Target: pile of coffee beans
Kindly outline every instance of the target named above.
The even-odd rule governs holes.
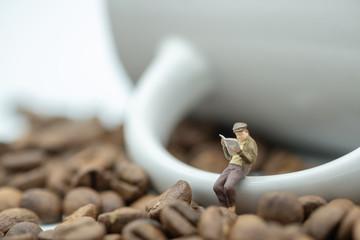
[[[303,239],[360,239],[360,207],[346,199],[336,199],[329,202],[317,196],[298,196],[286,191],[269,192],[259,200],[257,213],[236,214],[226,208],[217,206],[202,206],[192,200],[192,190],[190,185],[181,179],[165,192],[156,194],[150,187],[147,176],[143,170],[128,160],[125,152],[122,126],[112,131],[104,129],[97,119],[77,121],[56,117],[42,117],[23,110],[31,125],[24,137],[13,143],[0,145],[0,239],[49,240],[65,239],[102,240],[133,240],[172,239],[180,240],[265,239]],[[203,140],[206,144],[195,149],[205,135],[214,133],[202,123],[204,128],[191,132],[177,130],[178,140],[173,138],[168,147],[180,155],[185,148],[200,160],[194,162],[207,162],[200,159],[215,158],[211,152],[200,151],[210,142]],[[41,226],[53,223],[58,224],[54,229],[43,231]],[[188,123],[183,123],[178,128],[184,128]],[[279,152],[278,154],[290,154],[286,152]],[[196,131],[202,132],[199,136]]]
[[[223,125],[192,118],[187,118],[182,121],[175,129],[170,139],[168,146],[169,152],[182,161],[192,166],[203,170],[217,173],[221,173],[227,166],[229,162],[225,157],[221,147],[219,134],[229,137],[236,138],[232,130],[232,126],[223,126]],[[320,163],[305,161],[299,156],[271,141],[271,140],[262,138],[256,135],[256,131],[252,131],[251,126],[249,126],[250,135],[254,138],[258,146],[258,157],[256,162],[253,166],[249,175],[270,175],[294,172],[313,167]]]

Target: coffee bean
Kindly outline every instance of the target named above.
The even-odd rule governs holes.
[[[103,240],[122,240],[122,239],[121,235],[116,233],[111,233],[113,234],[108,234],[104,236]]]
[[[56,162],[54,163],[48,167],[48,173],[46,181],[46,188],[56,193],[59,197],[64,197],[67,192],[71,189],[70,186],[70,180],[72,177],[72,173],[66,167],[63,162]]]
[[[36,237],[37,237],[40,232],[42,232],[42,230],[37,224],[30,222],[21,222],[14,225],[10,228],[6,234],[6,238],[9,236],[16,236],[24,234],[30,234]]]
[[[226,239],[231,227],[235,221],[236,215],[232,212],[225,208],[221,207],[213,206],[209,206],[211,207],[206,208],[204,212],[201,216],[198,224],[198,228],[199,234],[202,238],[210,240],[221,240]]]
[[[46,224],[55,223],[61,220],[62,212],[61,199],[54,193],[48,190],[44,189],[35,188],[33,189],[26,190],[23,194],[21,201],[21,207],[32,210],[34,212],[40,217],[41,222]]]
[[[37,214],[30,210],[23,208],[12,208],[2,211],[0,214],[0,232],[6,232],[13,226],[17,223],[22,222],[26,222],[39,223],[40,221],[39,216],[38,218]]]
[[[53,239],[53,235],[54,231],[52,228],[51,230],[47,230],[39,233],[39,235],[37,237],[38,240],[51,240]]]
[[[152,194],[148,194],[144,195],[135,201],[130,205],[130,207],[141,210],[145,212],[146,212],[146,206],[147,206],[152,202],[158,197],[158,195]]]
[[[154,220],[150,219],[138,219],[136,220],[131,222],[125,226],[122,232],[122,239],[125,240],[167,240],[167,238],[161,229],[161,228],[158,222]]]
[[[33,235],[29,233],[25,233],[25,234],[10,236],[8,236],[4,237],[4,240],[37,240],[37,238]]]
[[[102,240],[106,233],[104,225],[96,222],[93,218],[89,217],[80,217],[70,223],[66,224],[62,224],[56,227],[53,233],[53,240],[78,239],[87,240]]]
[[[96,211],[96,206],[93,204],[88,204],[81,207],[75,211],[71,214],[66,217],[61,224],[65,224],[73,221],[81,217],[90,217],[94,219],[98,216],[97,209]]]
[[[85,205],[90,203],[95,205],[97,210],[97,213],[100,213],[101,209],[101,199],[99,193],[92,189],[87,187],[79,187],[69,191],[65,196],[64,200],[63,201],[63,211],[66,216],[69,215],[81,207]]]
[[[9,180],[5,183],[9,186],[20,189],[21,190],[26,190],[32,188],[40,188],[45,186],[46,176],[47,178],[46,169],[43,167],[39,167],[26,172],[19,172],[11,176]]]
[[[319,207],[324,205],[328,202],[322,198],[318,196],[312,195],[306,195],[298,198],[298,199],[303,207],[304,211],[304,219],[307,219],[312,212]]]
[[[110,233],[120,233],[125,225],[130,222],[140,218],[146,218],[146,214],[140,210],[131,208],[129,207],[124,207],[114,211],[106,213],[103,213],[98,216],[98,222],[103,223],[106,227],[107,231]]]
[[[187,236],[176,238],[172,238],[172,240],[205,240],[201,237],[196,235],[191,235],[193,236]]]
[[[266,160],[262,169],[264,175],[269,175],[280,174],[298,171],[305,169],[306,167],[303,160],[299,157],[289,152],[282,149],[281,150],[277,149],[271,153],[267,160]]]
[[[356,240],[360,240],[360,219],[357,219],[354,224],[353,231],[352,230],[353,235],[353,239]]]
[[[117,192],[122,196],[125,201],[133,201],[135,200],[144,194],[147,188],[148,183],[148,179],[146,174],[141,168],[134,164],[124,161],[122,161],[117,163],[114,175],[110,181],[110,185],[113,190]]]
[[[191,156],[189,156],[191,160],[189,162],[190,165],[197,168],[207,171],[211,172],[220,173],[228,166],[229,162],[224,156],[224,154],[221,148],[218,143],[215,144],[204,144],[203,146],[199,147],[201,149],[194,149],[194,154],[193,152]]]
[[[267,220],[277,221],[283,224],[302,222],[304,216],[304,212],[303,208],[296,195],[291,192],[287,191],[273,191],[267,193],[263,195],[259,201],[258,205],[257,214],[261,217]]]
[[[339,228],[337,232],[337,239],[342,240],[351,239],[352,235],[352,233],[356,220],[360,219],[360,207],[358,206],[352,206],[354,207],[350,208],[346,215],[344,217],[340,224]]]
[[[263,219],[256,215],[250,214],[244,214],[237,217],[237,218],[229,233],[229,239],[232,240],[245,240],[250,239],[255,240],[260,239],[258,240],[266,239],[268,228],[265,221]]]
[[[11,187],[1,187],[0,190],[0,212],[6,209],[18,207],[20,207],[20,204],[22,196],[22,192],[19,190],[15,188]]]
[[[334,235],[336,228],[346,214],[349,209],[355,205],[352,202],[346,199],[335,199],[329,203],[320,207],[316,209],[304,223],[305,232],[311,236],[317,239],[322,240],[326,239],[330,236]]]
[[[196,211],[187,203],[183,201],[177,200],[172,201],[174,202],[169,203],[166,207],[161,210],[160,215],[160,220],[164,227],[170,234],[172,237],[176,237],[195,234],[197,233],[197,225],[199,217]]]
[[[85,165],[81,167],[80,168],[76,175],[72,178],[71,185],[72,188],[83,186],[88,187],[94,189],[98,191],[101,191],[109,188],[109,186],[107,176],[104,170],[96,166],[90,165]]]
[[[8,153],[1,157],[0,161],[2,166],[8,171],[23,171],[32,169],[40,166],[44,161],[46,157],[46,155],[43,150],[38,149],[35,149],[31,150],[26,150],[15,152]]]
[[[190,185],[185,181],[181,180],[180,180],[166,191],[163,193],[148,206],[146,207],[147,213],[150,218],[158,218],[161,210],[168,205],[171,201],[176,200],[181,200],[190,203],[192,198],[192,193]]]
[[[110,212],[122,207],[125,206],[125,203],[122,197],[114,191],[102,191],[104,192],[100,192],[100,196],[102,204],[102,208],[101,213]]]

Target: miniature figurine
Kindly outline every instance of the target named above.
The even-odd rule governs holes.
[[[226,207],[235,213],[236,209],[236,186],[238,182],[244,178],[249,172],[252,166],[255,162],[257,157],[258,151],[257,145],[254,139],[249,135],[249,131],[247,129],[247,124],[242,122],[236,122],[233,127],[233,131],[236,136],[236,139],[232,138],[226,138],[221,135],[221,143],[225,156],[230,162],[228,166],[221,174],[215,183],[213,189],[217,196],[219,201],[220,205]]]

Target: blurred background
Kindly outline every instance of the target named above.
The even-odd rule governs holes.
[[[263,1],[211,1],[193,0],[172,1],[156,0],[150,2],[138,0],[103,0],[53,1],[35,0],[30,3],[24,0],[0,0],[0,141],[12,141],[27,127],[15,114],[14,109],[19,105],[47,114],[59,114],[74,118],[84,118],[98,115],[102,122],[110,128],[121,123],[130,93],[134,85],[150,62],[160,41],[166,36],[175,35],[186,39],[199,49],[211,62],[217,90],[204,105],[200,113],[205,118],[224,121],[225,114],[228,125],[239,119],[251,123],[258,132],[269,137],[275,136],[283,143],[299,141],[298,147],[307,148],[340,155],[359,147],[359,127],[360,111],[358,105],[358,96],[360,60],[360,2],[349,0],[287,1],[283,0]],[[316,131],[324,132],[321,136],[308,138]],[[241,108],[237,112],[228,110]]]

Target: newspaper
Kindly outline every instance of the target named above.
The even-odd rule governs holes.
[[[228,151],[230,155],[238,155],[238,153],[232,150],[230,147],[235,147],[237,149],[241,150],[241,148],[236,138],[227,138],[220,134],[219,135],[223,140]]]

